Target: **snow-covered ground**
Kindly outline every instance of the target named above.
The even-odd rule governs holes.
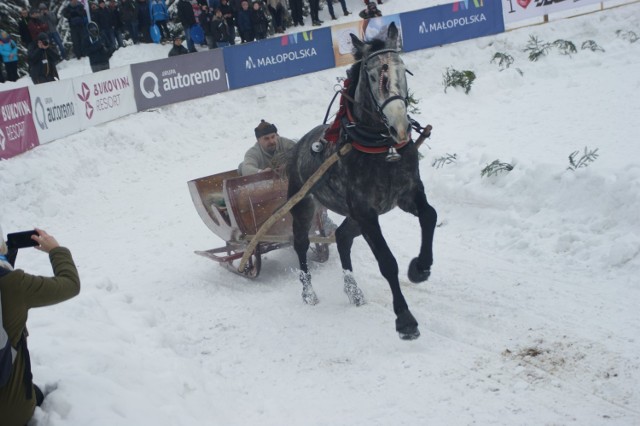
[[[422,148],[421,172],[429,200],[439,212],[431,280],[416,286],[405,278],[409,260],[419,252],[418,220],[398,210],[381,217],[383,231],[400,264],[402,289],[423,334],[416,342],[401,341],[395,333],[390,291],[363,239],[357,239],[353,249],[354,273],[368,301],[363,307],[351,307],[342,290],[342,273],[334,245],[327,263],[314,266],[312,275],[321,304],[312,307],[302,304],[293,249],[283,249],[266,254],[258,280],[245,279],[192,252],[224,244],[201,222],[190,198],[186,181],[236,167],[254,140],[253,129],[262,118],[276,124],[284,137],[299,138],[323,119],[337,77],[345,76],[345,69],[336,69],[243,89],[133,115],[51,143],[0,164],[0,220],[6,233],[41,226],[72,250],[84,285],[78,298],[56,306],[30,312],[31,349],[35,381],[50,393],[30,424],[39,426],[138,425],[640,425],[640,227],[638,219],[640,208],[640,42],[632,43],[622,35],[640,32],[640,3],[402,56],[412,73],[410,89],[420,101],[416,120],[434,125],[433,137]],[[545,42],[566,39],[578,46],[578,53],[566,57],[555,50],[533,63],[523,50],[532,34]],[[167,46],[138,46],[116,51],[111,67],[166,56]],[[447,67],[475,71],[477,78],[468,96],[458,89],[443,90],[442,79]],[[51,275],[47,257],[34,250],[21,250],[16,265],[33,273]],[[569,154],[589,148],[600,155],[585,168],[568,172]],[[422,0],[388,0],[381,7],[386,14],[424,7]],[[510,173],[481,178],[481,170],[495,159],[514,165]],[[88,72],[88,65],[74,60],[60,66],[64,78]],[[513,55],[515,63],[503,72],[491,60],[496,51]],[[432,161],[456,153],[457,162],[436,169]],[[579,50],[586,40],[594,40],[604,51]],[[348,0],[351,11],[358,11],[361,1]]]

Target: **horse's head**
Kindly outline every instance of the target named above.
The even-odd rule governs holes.
[[[377,119],[386,126],[391,137],[398,143],[403,143],[408,141],[410,134],[410,124],[407,113],[408,93],[406,75],[407,71],[398,51],[398,30],[394,22],[389,25],[386,41],[374,40],[365,43],[352,34],[351,35],[355,58],[360,61],[360,67],[357,87],[355,93],[356,104],[354,106],[354,113],[361,119],[366,115],[370,116],[367,121]]]

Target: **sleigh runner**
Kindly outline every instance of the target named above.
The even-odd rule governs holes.
[[[272,171],[241,177],[236,170],[232,170],[192,180],[187,183],[194,204],[199,215],[207,227],[220,238],[225,241],[225,245],[214,249],[194,252],[219,263],[231,271],[252,279],[259,275],[261,267],[261,256],[270,251],[290,246],[293,240],[292,218],[289,213],[271,226],[267,234],[259,237],[257,245],[252,245],[248,254],[247,247],[260,228],[287,200],[288,181],[279,177]],[[318,209],[308,236],[312,244],[312,259],[321,263],[328,259],[328,244],[335,241],[334,237],[327,237],[321,218],[320,209]],[[238,270],[239,261],[246,255],[250,258],[242,269]]]

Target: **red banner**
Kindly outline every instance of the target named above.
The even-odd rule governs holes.
[[[31,149],[40,144],[33,120],[31,105],[28,88],[20,88],[18,89],[0,92],[0,159],[7,159],[22,153]]]

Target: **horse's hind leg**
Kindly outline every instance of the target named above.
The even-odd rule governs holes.
[[[393,298],[393,305],[396,316],[396,329],[402,339],[407,340],[417,339],[420,335],[417,322],[409,310],[407,303],[401,291],[398,276],[398,264],[383,236],[379,224],[377,215],[372,209],[357,219],[363,235],[369,245],[378,263],[380,271],[387,280],[391,290]]]
[[[433,241],[435,228],[437,220],[437,214],[435,209],[428,203],[423,185],[421,183],[413,195],[413,199],[404,200],[399,200],[399,207],[403,210],[418,216],[421,229],[421,247],[418,257],[413,259],[410,263],[408,273],[408,277],[411,282],[418,283],[422,282],[428,279],[430,275],[430,270],[433,263]]]
[[[347,217],[337,229],[335,234],[337,246],[343,270],[344,282],[344,290],[352,304],[359,306],[365,304],[365,299],[353,276],[353,270],[351,260],[351,248],[355,237],[361,235],[360,227],[356,221]]]
[[[315,211],[315,206],[313,201],[310,197],[306,197],[293,207],[291,211],[293,218],[293,222],[294,248],[299,259],[300,271],[300,280],[303,286],[302,296],[303,300],[306,304],[314,305],[318,303],[318,299],[311,283],[311,276],[308,270],[307,253],[310,244],[308,235]]]

